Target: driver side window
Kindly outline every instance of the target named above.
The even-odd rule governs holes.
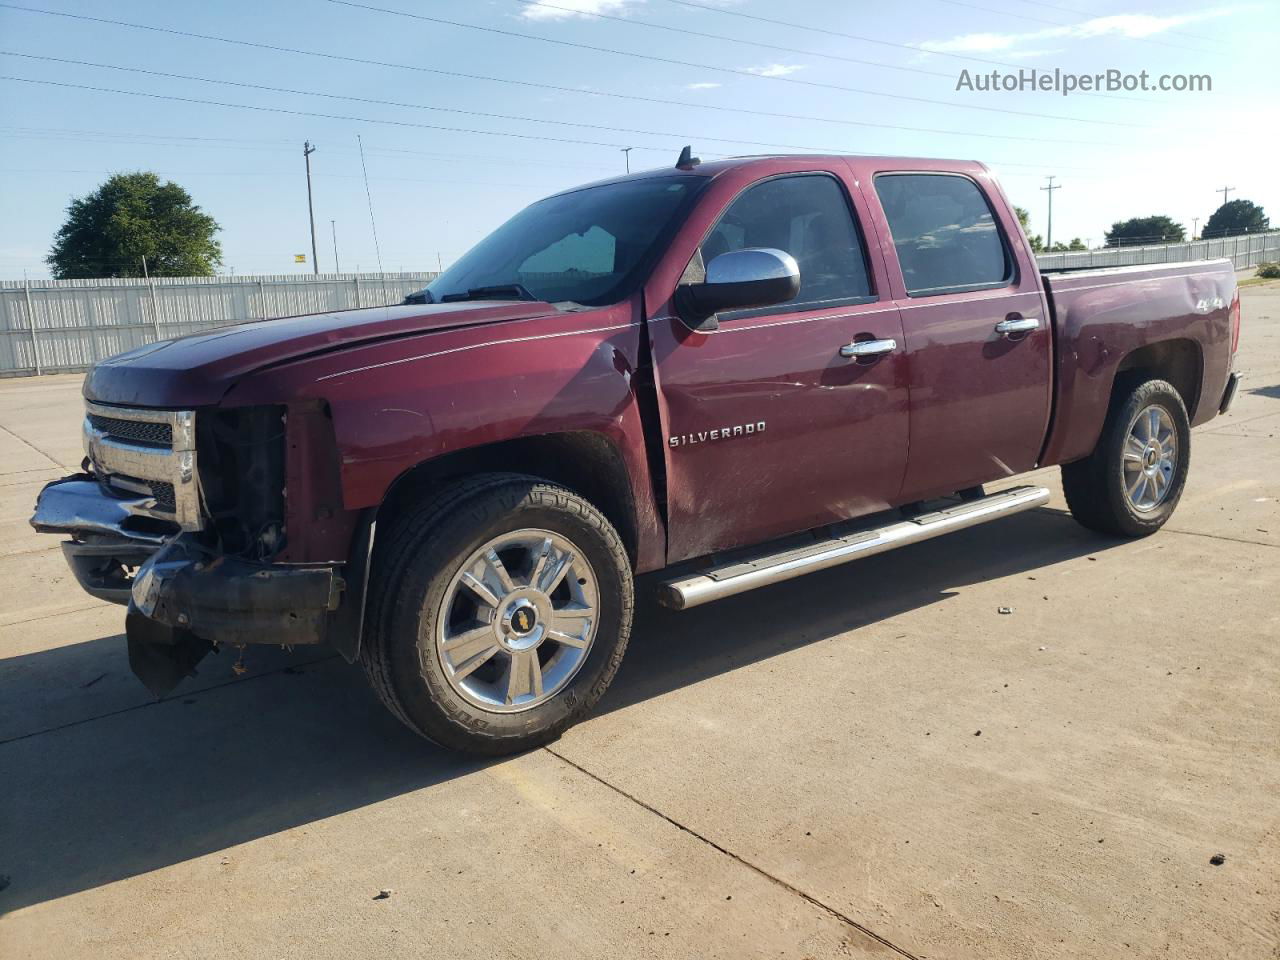
[[[785,305],[786,309],[865,300],[872,297],[863,245],[843,189],[834,177],[824,174],[801,174],[766,180],[747,189],[733,201],[698,250],[703,268],[719,255],[736,250],[761,247],[780,249],[792,255],[800,267],[801,287],[798,296]]]

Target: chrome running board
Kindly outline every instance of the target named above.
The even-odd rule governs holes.
[[[858,559],[929,539],[1048,504],[1050,491],[1042,487],[1022,486],[878,527],[833,536],[796,548],[794,544],[779,552],[733,561],[684,578],[666,581],[660,589],[660,602],[673,609],[685,609]]]

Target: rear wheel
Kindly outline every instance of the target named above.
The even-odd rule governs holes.
[[[390,709],[415,731],[445,746],[485,754],[511,753],[549,742],[593,708],[615,674],[628,639],[634,602],[629,564],[617,532],[590,503],[567,489],[519,475],[486,475],[453,486],[401,518],[378,557],[362,663],[374,687]]]
[[[1165,380],[1148,380],[1116,394],[1096,448],[1089,457],[1062,466],[1063,489],[1072,515],[1085,527],[1118,536],[1137,537],[1152,534],[1167,522],[1181,497],[1189,466],[1190,432],[1188,416],[1179,392]]]

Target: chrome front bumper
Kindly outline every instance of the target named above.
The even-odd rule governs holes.
[[[154,694],[162,696],[193,671],[202,658],[220,645],[276,644],[288,646],[321,643],[327,638],[346,588],[337,563],[312,566],[261,563],[219,553],[200,543],[200,534],[180,531],[171,524],[153,523],[149,497],[121,497],[86,473],[48,484],[40,493],[31,523],[37,531],[64,534],[72,538],[62,544],[66,559],[82,588],[95,597],[128,606],[126,625],[130,662],[135,673]]]
[[[128,571],[145,563],[176,531],[162,532],[138,522],[138,509],[148,509],[149,497],[119,498],[109,496],[92,476],[81,474],[48,484],[40,493],[31,524],[38,532],[64,534],[74,538],[61,544],[68,564],[83,589],[97,598],[123,604],[129,603],[132,582]]]

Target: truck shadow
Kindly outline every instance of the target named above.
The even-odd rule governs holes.
[[[273,671],[204,690],[183,690],[161,703],[103,701],[105,709],[51,726],[33,717],[30,734],[0,744],[0,878],[0,914],[174,865],[414,791],[428,807],[436,802],[432,785],[477,774],[496,761],[479,761],[438,750],[409,733],[376,702],[358,671],[336,657],[317,661],[315,651],[277,661]],[[600,710],[614,711],[770,657],[954,597],[956,587],[1035,570],[1116,545],[1079,528],[1055,511],[1041,510],[683,613],[664,611],[652,601],[654,579],[641,580],[637,624],[623,668]],[[58,676],[63,665],[75,671],[125,672],[123,637],[108,637],[2,660],[6,698],[16,698],[35,716],[50,696],[30,678]],[[963,644],[964,636],[938,636],[934,644]]]

